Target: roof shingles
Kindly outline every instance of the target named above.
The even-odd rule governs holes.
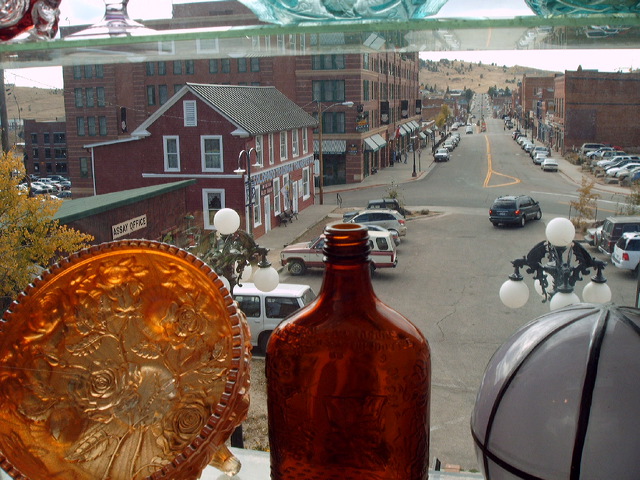
[[[247,86],[187,83],[187,87],[250,134],[255,135],[292,129],[317,126],[317,122],[314,118],[274,87]]]

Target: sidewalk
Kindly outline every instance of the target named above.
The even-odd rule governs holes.
[[[558,153],[554,152],[552,156],[558,163],[559,167],[559,173],[578,186],[581,186],[582,178],[586,177],[588,181],[592,181],[596,180],[594,190],[605,193],[625,195],[629,195],[631,191],[629,187],[624,187],[617,184],[606,184],[598,182],[589,172],[583,171],[580,165],[575,165],[566,160]]]
[[[339,208],[337,201],[337,195],[341,192],[389,185],[393,182],[400,184],[418,180],[427,175],[433,167],[433,158],[429,149],[424,149],[421,156],[421,166],[416,153],[416,177],[412,177],[413,169],[413,154],[409,155],[407,164],[399,163],[381,170],[376,174],[365,178],[362,182],[355,184],[324,186],[323,191],[324,204],[320,206],[318,189],[316,187],[316,204],[303,210],[298,213],[298,218],[284,226],[277,226],[256,240],[258,244],[269,249],[268,259],[276,270],[281,270],[280,253],[284,246],[294,242],[328,216],[338,219],[342,218],[342,214],[334,212]]]

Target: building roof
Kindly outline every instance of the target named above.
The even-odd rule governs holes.
[[[205,103],[225,117],[238,128],[231,134],[241,136],[250,136],[307,127],[315,127],[318,123],[315,118],[307,113],[299,106],[274,87],[207,84],[188,83],[168,100],[164,105],[138,126],[132,134],[132,139],[148,136],[147,128],[157,120],[171,107],[189,92],[193,93]],[[117,140],[100,144],[88,145],[84,147],[97,146],[110,143],[116,143],[123,140]]]
[[[187,83],[187,87],[251,135],[267,133],[306,127],[312,127],[317,125],[317,121],[299,106],[274,87],[204,84]]]
[[[65,201],[54,216],[54,220],[59,220],[60,223],[67,224],[74,221],[124,206],[129,205],[179,189],[184,188],[195,183],[196,179],[193,179],[139,188]]]

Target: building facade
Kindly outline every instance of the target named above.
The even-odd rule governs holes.
[[[307,45],[332,44],[345,40],[329,34],[281,34],[283,35],[249,37],[242,55],[220,58],[218,41],[194,40],[194,58],[177,60],[171,44],[158,46],[167,50],[167,61],[77,66],[63,68],[69,168],[76,196],[93,195],[93,170],[85,145],[125,138],[162,106],[187,82],[249,86],[274,86],[315,117],[322,116],[323,132],[315,132],[314,150],[316,162],[314,175],[319,176],[320,135],[322,139],[324,184],[356,183],[393,161],[394,155],[407,151],[412,144],[421,119],[421,102],[418,86],[418,53],[380,53],[307,55]],[[237,1],[197,3],[201,16],[187,17],[185,12],[194,10],[174,7],[174,16],[187,26],[233,25],[239,21],[245,25],[253,13]],[[260,56],[267,47],[283,52],[283,56]],[[146,23],[154,29],[168,28],[168,23],[158,20]],[[354,33],[366,40],[367,33]]]
[[[227,207],[244,214],[244,228],[258,237],[278,225],[279,215],[285,211],[298,212],[314,203],[312,134],[316,120],[273,87],[258,87],[227,85],[187,84],[128,136],[115,140],[87,145],[94,173],[94,189],[97,195],[182,180],[197,180],[186,188],[186,211],[194,217],[195,225],[206,230],[214,230],[213,217],[219,209]]]
[[[55,174],[65,176],[69,176],[66,133],[66,121],[38,121],[31,119],[24,119],[24,126],[26,134],[24,152],[25,164],[28,173],[43,176],[51,175]]]
[[[556,76],[554,81],[555,111],[550,125],[553,144],[555,149],[563,153],[580,148],[583,143],[595,142],[617,146],[628,152],[638,152],[640,147],[640,130],[637,125],[637,116],[640,105],[640,73],[614,73],[583,70],[581,71],[567,71],[562,75]]]

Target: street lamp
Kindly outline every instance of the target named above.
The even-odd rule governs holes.
[[[254,220],[254,188],[251,181],[251,163],[250,156],[253,151],[256,155],[256,163],[252,166],[257,167],[262,166],[257,161],[257,151],[253,147],[248,150],[243,150],[239,152],[238,161],[238,168],[233,172],[240,175],[246,172],[240,165],[243,155],[245,156],[247,177],[245,194],[247,201],[244,207],[248,207],[248,220],[247,224],[248,228],[248,233],[252,235],[252,227]]]
[[[252,280],[258,290],[268,292],[276,288],[279,282],[278,272],[273,268],[267,259],[268,249],[257,245],[251,234],[239,229],[240,218],[237,212],[229,208],[223,208],[214,215],[214,225],[217,231],[213,249],[206,253],[202,259],[214,269],[220,276],[228,290],[232,295],[235,286]],[[251,264],[256,264],[258,268],[253,274]]]
[[[611,298],[611,291],[602,272],[606,263],[591,257],[579,243],[574,242],[575,228],[569,219],[559,217],[550,221],[546,228],[546,241],[539,242],[524,257],[512,261],[514,272],[500,289],[500,298],[505,305],[512,308],[519,308],[528,301],[529,291],[520,272],[521,268],[527,267],[526,273],[533,274],[536,290],[543,298],[543,303],[550,299],[550,309],[555,310],[581,301],[574,291],[576,282],[582,279],[583,274],[588,275],[592,266],[597,271],[583,290],[583,300],[588,303],[608,303]]]
[[[316,100],[318,117],[319,139],[319,192],[320,204],[323,205],[323,185],[324,181],[323,174],[323,113],[335,106],[339,105],[351,107],[355,104],[351,101],[334,103],[334,104],[327,106],[323,111],[321,108],[321,102]]]
[[[419,137],[415,136],[411,136],[413,137],[410,137],[413,142],[413,168],[412,177],[417,177],[416,166],[416,150],[415,139]]]

